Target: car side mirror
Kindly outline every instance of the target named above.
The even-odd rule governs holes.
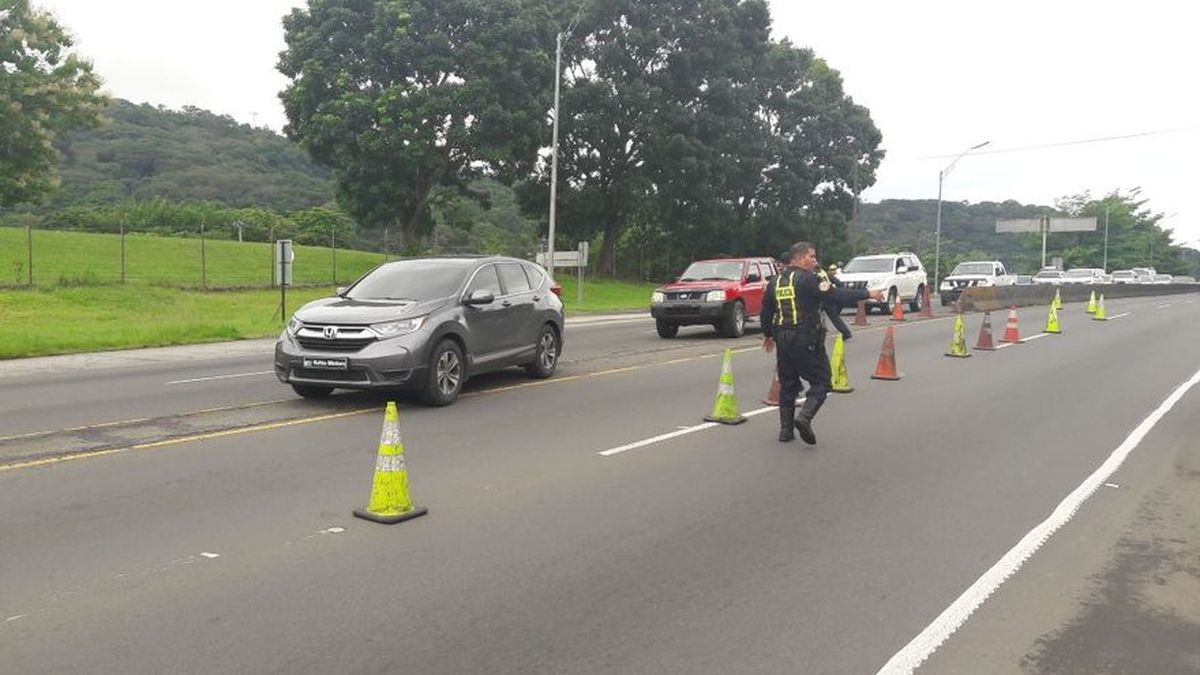
[[[761,277],[757,274],[753,273],[747,276],[746,283],[756,283],[761,281]]]
[[[349,287],[341,286],[336,288],[335,293],[338,297],[343,297]]]
[[[901,265],[896,268],[896,273],[901,274],[909,272],[909,268],[905,266]]]
[[[493,291],[485,289],[481,289],[472,292],[465,301],[465,304],[476,306],[481,306],[491,304],[496,299]]]

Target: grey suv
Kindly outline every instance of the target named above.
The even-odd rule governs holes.
[[[560,289],[539,266],[515,258],[475,256],[406,259],[382,264],[333,297],[312,301],[296,311],[275,345],[275,373],[303,397],[326,397],[334,389],[418,389],[426,403],[439,406],[454,403],[468,377],[486,371],[522,365],[533,378],[548,378],[554,373],[563,345],[563,305],[558,296]]]

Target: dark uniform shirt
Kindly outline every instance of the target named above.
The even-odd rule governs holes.
[[[825,282],[815,273],[794,267],[790,267],[773,279],[765,291],[760,317],[760,321],[765,337],[774,337],[776,330],[782,329],[799,331],[805,342],[816,342],[824,339],[824,328],[820,315],[821,302],[851,302],[868,298],[866,291],[836,289],[831,283]]]

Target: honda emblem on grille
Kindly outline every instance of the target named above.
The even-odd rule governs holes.
[[[337,339],[338,335],[338,326],[324,326],[323,329],[323,337],[330,340]]]

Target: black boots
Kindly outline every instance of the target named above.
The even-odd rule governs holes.
[[[816,437],[812,427],[812,421],[817,411],[820,407],[820,403],[815,403],[812,398],[807,398],[804,403],[796,418],[794,425],[802,440],[808,444],[813,445],[817,444]]]
[[[793,429],[795,421],[795,407],[781,407],[779,408],[780,422],[779,442],[789,442],[793,440],[795,436]]]

